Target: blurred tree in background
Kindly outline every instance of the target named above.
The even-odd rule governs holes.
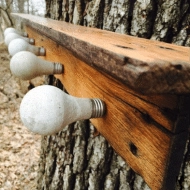
[[[12,12],[17,13],[24,13],[31,14],[35,15],[44,16],[45,12],[45,0],[6,0],[1,0],[0,3],[0,42],[3,41],[3,32],[5,28],[9,27],[14,25],[11,15]],[[22,28],[21,26],[17,26],[17,28]]]

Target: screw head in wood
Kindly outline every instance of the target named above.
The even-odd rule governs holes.
[[[88,119],[94,117],[102,117],[105,113],[105,105],[102,100],[98,99],[80,98],[74,97],[69,95],[65,93],[61,90],[56,87],[47,85],[42,85],[31,90],[25,95],[21,103],[20,108],[20,116],[22,121],[27,128],[35,133],[43,135],[47,135],[56,133],[63,129],[67,125],[76,121],[81,120]],[[101,104],[99,105],[93,105],[95,104]]]

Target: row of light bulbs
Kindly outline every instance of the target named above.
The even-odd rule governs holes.
[[[27,93],[24,97],[21,103],[20,108],[20,116],[22,121],[27,128],[33,132],[43,135],[50,135],[56,133],[60,131],[67,125],[76,121],[81,120],[93,118],[103,117],[105,113],[105,103],[101,100],[97,98],[92,99],[88,98],[78,98],[68,95],[58,88],[53,86],[47,85],[43,85],[34,88]],[[25,80],[29,80],[36,77],[41,75],[62,74],[63,72],[63,65],[60,63],[55,63],[38,58],[37,56],[45,56],[46,53],[45,48],[41,47],[34,46],[35,40],[31,38],[28,38],[28,34],[20,32],[13,28],[7,28],[4,32],[5,39],[5,43],[8,47],[8,51],[12,57],[10,63],[10,69],[13,74],[21,79]]]

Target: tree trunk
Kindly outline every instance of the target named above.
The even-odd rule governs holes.
[[[79,121],[64,128],[64,130],[55,135],[47,136],[42,137],[42,143],[40,165],[38,180],[38,185],[37,189],[52,190],[105,190],[146,190],[150,189],[143,179],[130,168],[127,164],[112,148],[104,138],[96,130],[89,121]],[[171,43],[175,43],[179,45],[190,46],[190,5],[190,0],[168,0],[164,1],[158,0],[133,0],[129,1],[125,0],[93,0],[89,1],[85,0],[46,0],[46,16],[51,18],[65,21],[90,27],[95,27],[120,33]],[[190,189],[190,145],[188,141],[180,174],[177,180],[176,189]],[[50,76],[46,83],[63,88],[62,84],[52,76]]]

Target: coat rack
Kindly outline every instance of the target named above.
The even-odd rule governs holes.
[[[62,64],[64,68],[62,73],[54,75],[59,78],[70,95],[82,98],[99,98],[106,103],[106,113],[100,118],[93,118],[91,121],[97,129],[109,142],[118,154],[121,155],[134,171],[141,175],[152,190],[165,190],[174,189],[179,172],[188,136],[190,105],[190,57],[189,48],[120,34],[93,28],[89,28],[68,23],[25,14],[12,14],[13,17],[24,24],[27,33],[29,37],[35,39],[35,45],[39,47],[44,47],[46,51],[46,55],[39,58],[44,59],[50,62],[57,62]]]

